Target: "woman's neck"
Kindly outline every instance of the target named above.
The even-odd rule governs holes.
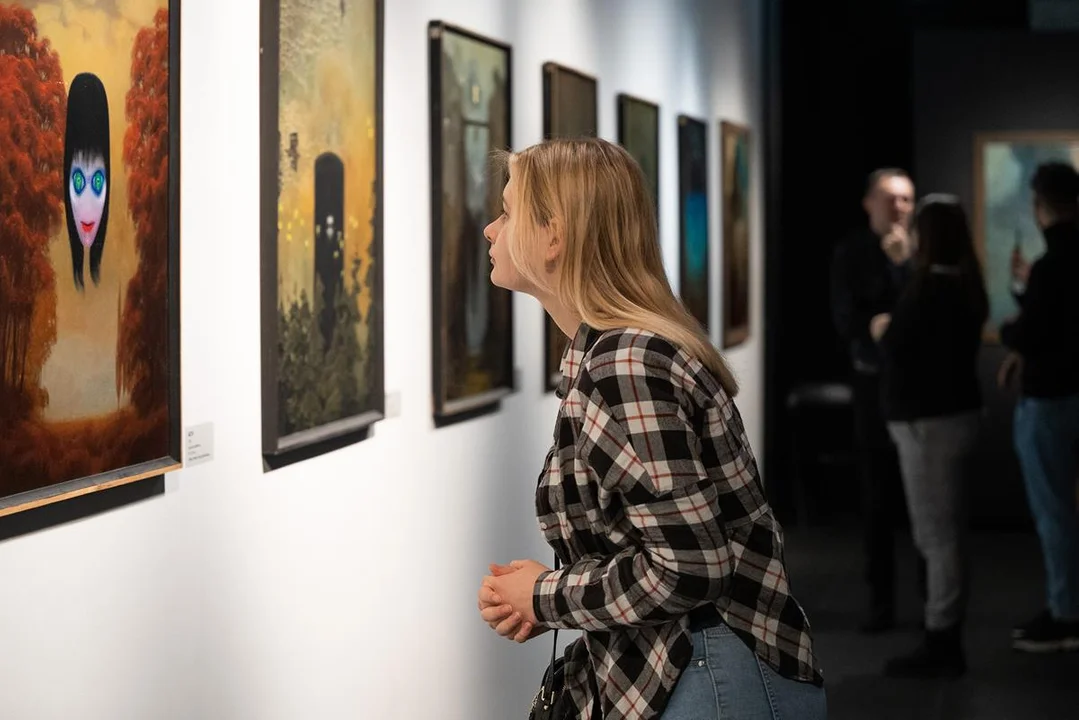
[[[571,339],[575,336],[582,321],[579,315],[572,309],[564,305],[555,296],[545,296],[538,298],[541,304],[554,321],[559,328],[567,337]]]

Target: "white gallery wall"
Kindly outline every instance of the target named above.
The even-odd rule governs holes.
[[[521,647],[496,636],[479,620],[474,596],[488,563],[527,557],[550,562],[532,513],[533,486],[549,443],[558,401],[541,393],[543,311],[528,297],[515,300],[516,360],[522,383],[500,413],[435,431],[431,420],[430,261],[427,23],[437,18],[513,44],[513,144],[523,146],[541,140],[541,64],[550,59],[598,77],[600,135],[616,140],[616,93],[627,92],[658,103],[661,111],[661,235],[672,279],[678,274],[676,114],[689,113],[708,122],[714,337],[719,341],[721,237],[718,123],[721,117],[750,125],[754,144],[751,339],[728,355],[744,386],[738,401],[758,453],[762,445],[762,349],[761,4],[755,0],[386,0],[384,206],[386,387],[401,405],[365,442],[266,474],[260,455],[259,204],[259,3],[254,0],[182,0],[182,388],[184,425],[214,424],[214,459],[168,476],[164,495],[114,511],[0,542],[0,717],[10,720],[331,720],[342,719],[477,720],[522,717],[550,653],[547,636]]]

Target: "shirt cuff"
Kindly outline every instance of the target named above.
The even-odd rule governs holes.
[[[565,567],[558,570],[544,571],[538,576],[534,587],[533,598],[533,611],[538,623],[552,627],[557,621],[560,615],[556,607],[555,598],[559,584],[565,572]]]

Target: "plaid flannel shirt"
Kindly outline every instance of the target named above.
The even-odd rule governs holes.
[[[701,363],[654,334],[637,330],[597,331],[583,324],[562,358],[563,377],[556,393],[562,400],[545,469],[540,476],[536,498],[539,526],[565,567],[539,575],[532,602],[538,622],[549,627],[584,631],[566,651],[566,685],[580,718],[588,720],[596,687],[606,720],[658,718],[693,653],[688,612],[712,603],[725,623],[764,661],[785,677],[822,684],[806,616],[790,592],[780,528],[764,496],[755,461],[736,406],[714,376]]]

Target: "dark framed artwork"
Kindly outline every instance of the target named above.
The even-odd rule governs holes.
[[[513,293],[491,284],[489,245],[482,229],[502,212],[503,178],[492,170],[492,153],[511,148],[511,49],[508,45],[436,20],[429,25],[432,239],[432,313],[434,417],[437,427],[497,410],[503,398],[514,391]]]
[[[553,62],[547,62],[542,66],[543,92],[543,138],[592,137],[598,136],[598,82],[595,77]],[[553,391],[561,380],[561,361],[569,341],[567,337],[549,315],[545,315],[544,345],[545,349],[544,374],[544,387],[547,392]]]
[[[709,328],[710,265],[707,172],[707,126],[703,121],[686,115],[678,115],[679,210],[680,226],[679,257],[679,278],[680,296],[685,306],[697,319],[705,329]]]
[[[976,135],[974,141],[974,209],[972,221],[976,249],[981,262],[990,304],[989,318],[983,334],[986,342],[999,343],[999,328],[1004,320],[1018,313],[1019,308],[1012,291],[1011,256],[1016,252],[1031,264],[1045,252],[1045,240],[1034,221],[1030,181],[1039,164],[1046,162],[1063,161],[1079,167],[1079,131],[1060,130],[981,133]]]
[[[266,0],[261,3],[261,207],[263,454],[270,468],[366,438],[373,423],[384,417],[382,214],[382,93],[383,5],[381,0]]]
[[[734,347],[746,341],[750,335],[750,245],[751,231],[749,201],[751,176],[750,165],[750,132],[748,128],[728,121],[720,121],[721,145],[721,174],[723,233],[723,349]]]
[[[658,223],[659,207],[659,160],[660,156],[659,139],[659,106],[654,103],[623,93],[617,95],[618,141],[640,164],[652,196]]]
[[[179,249],[179,57],[180,1],[142,0],[97,7],[93,33],[59,0],[0,3],[0,127],[0,156],[8,167],[0,176],[0,482],[0,516],[153,477],[181,468]]]

